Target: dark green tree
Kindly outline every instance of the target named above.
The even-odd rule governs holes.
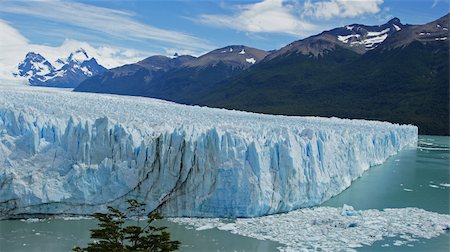
[[[94,216],[99,222],[99,229],[91,229],[91,237],[95,241],[88,244],[86,248],[75,247],[72,251],[79,252],[108,252],[148,251],[157,252],[173,251],[179,248],[180,242],[170,240],[170,233],[166,232],[167,227],[158,227],[151,225],[157,220],[163,217],[157,212],[148,213],[147,218],[147,224],[142,227],[140,223],[145,210],[145,204],[133,199],[126,200],[129,204],[128,211],[128,216],[124,213],[114,207],[108,206],[108,213],[95,213]],[[129,217],[137,217],[137,225],[125,225],[125,220]]]

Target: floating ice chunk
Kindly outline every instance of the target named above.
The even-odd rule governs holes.
[[[70,221],[85,220],[93,219],[93,217],[87,216],[59,216],[55,218],[59,219],[68,220]]]
[[[344,204],[342,208],[341,215],[344,216],[354,216],[359,215],[358,211],[355,211],[353,207],[348,205]]]
[[[215,226],[211,224],[212,225],[206,225],[196,228],[197,231],[200,231],[207,230],[215,228]]]
[[[29,218],[27,219],[21,219],[21,221],[31,223],[44,221],[44,219],[34,218]]]
[[[220,230],[231,231],[236,229],[236,227],[234,223],[227,223],[227,224],[216,227]]]
[[[450,187],[450,183],[440,183],[439,185],[443,187]]]
[[[403,190],[408,192],[412,192],[414,190],[407,188],[403,188]]]
[[[395,240],[393,244],[395,246],[401,246],[407,243],[405,242],[407,241]]]
[[[439,188],[439,186],[433,184],[429,184],[429,187],[435,188]]]

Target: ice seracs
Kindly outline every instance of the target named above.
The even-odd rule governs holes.
[[[381,163],[404,148],[417,146],[417,127],[410,125],[400,125],[383,122],[329,118],[276,116],[183,105],[147,98],[69,92],[48,88],[26,87],[3,88],[0,95],[0,215],[4,216],[25,213],[71,213],[82,214],[105,210],[106,205],[126,207],[125,199],[134,198],[146,202],[148,210],[158,209],[168,216],[194,216],[249,217],[289,211],[297,208],[314,206],[341,192],[370,167]]]

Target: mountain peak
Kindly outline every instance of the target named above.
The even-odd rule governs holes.
[[[25,61],[27,61],[42,62],[46,61],[46,60],[41,54],[33,52],[28,52],[25,57]]]
[[[399,18],[395,17],[393,18],[386,23],[388,24],[401,24],[401,22]]]
[[[67,60],[68,62],[73,61],[84,62],[82,61],[88,60],[92,57],[89,57],[87,53],[83,48],[80,48],[70,54]]]
[[[264,58],[268,53],[268,52],[258,49],[249,47],[242,45],[230,45],[212,51],[205,54],[199,57],[194,60],[186,62],[184,65],[188,67],[202,67],[215,66],[220,63],[230,66],[233,68],[246,68],[258,62]]]
[[[59,59],[52,64],[41,55],[39,53],[31,52],[27,53],[23,62],[18,65],[18,73],[14,73],[14,76],[19,77],[26,77],[31,85],[43,86],[66,87],[74,87],[86,78],[97,74],[102,73],[106,70],[103,66],[99,65],[95,58],[89,56],[83,48],[79,48],[73,52],[65,59]]]
[[[18,72],[12,74],[15,76],[28,77],[36,75],[44,75],[54,71],[54,67],[41,55],[38,53],[32,52],[28,52],[25,57],[25,58],[18,66]]]
[[[381,25],[375,25],[371,26],[362,24],[353,24],[340,27],[300,40],[294,42],[269,55],[267,59],[271,59],[280,55],[285,55],[293,53],[300,53],[306,55],[312,55],[316,57],[330,51],[335,50],[336,46],[342,47],[348,49],[357,53],[362,54],[377,47],[388,37],[406,27],[406,26],[401,23],[399,18],[393,18],[386,23]]]

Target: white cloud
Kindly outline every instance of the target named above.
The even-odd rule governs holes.
[[[0,12],[16,14],[26,15],[75,26],[127,40],[145,41],[149,40],[167,43],[188,49],[194,51],[201,51],[212,48],[211,44],[204,40],[185,33],[163,29],[142,23],[134,19],[134,13],[106,8],[99,7],[92,5],[82,3],[61,1],[2,1]]]
[[[59,46],[52,46],[32,44],[18,31],[8,23],[5,21],[0,19],[0,31],[2,35],[0,39],[0,79],[7,80],[13,80],[12,72],[17,71],[17,66],[24,58],[26,54],[31,51],[39,53],[52,63],[58,59],[66,57],[72,52],[80,48],[85,49],[89,56],[94,57],[99,63],[107,68],[110,68],[122,65],[136,62],[148,56],[150,54],[137,51],[109,46],[101,46],[95,47],[85,42],[75,40],[67,39]]]
[[[297,14],[296,5],[286,3],[282,0],[267,0],[257,3],[238,6],[236,15],[211,15],[205,14],[198,17],[197,21],[207,25],[226,27],[241,31],[256,33],[282,33],[296,36],[309,34],[313,31],[319,30],[317,26],[309,22],[300,19],[300,18]]]
[[[282,33],[297,36],[301,36],[310,35],[321,31],[324,27],[317,24],[317,19],[328,20],[332,18],[346,18],[378,13],[384,0],[329,0],[315,1],[307,0],[303,2],[296,0],[264,0],[258,3],[236,6],[234,14],[228,15],[216,15],[204,14],[192,20],[208,25],[220,27],[226,27],[241,31],[252,33]]]
[[[380,6],[383,4],[384,0],[332,0],[326,1],[312,2],[308,0],[303,5],[302,15],[312,17],[319,19],[330,19],[336,17],[340,18],[355,17],[367,14],[375,14],[381,11]]]

